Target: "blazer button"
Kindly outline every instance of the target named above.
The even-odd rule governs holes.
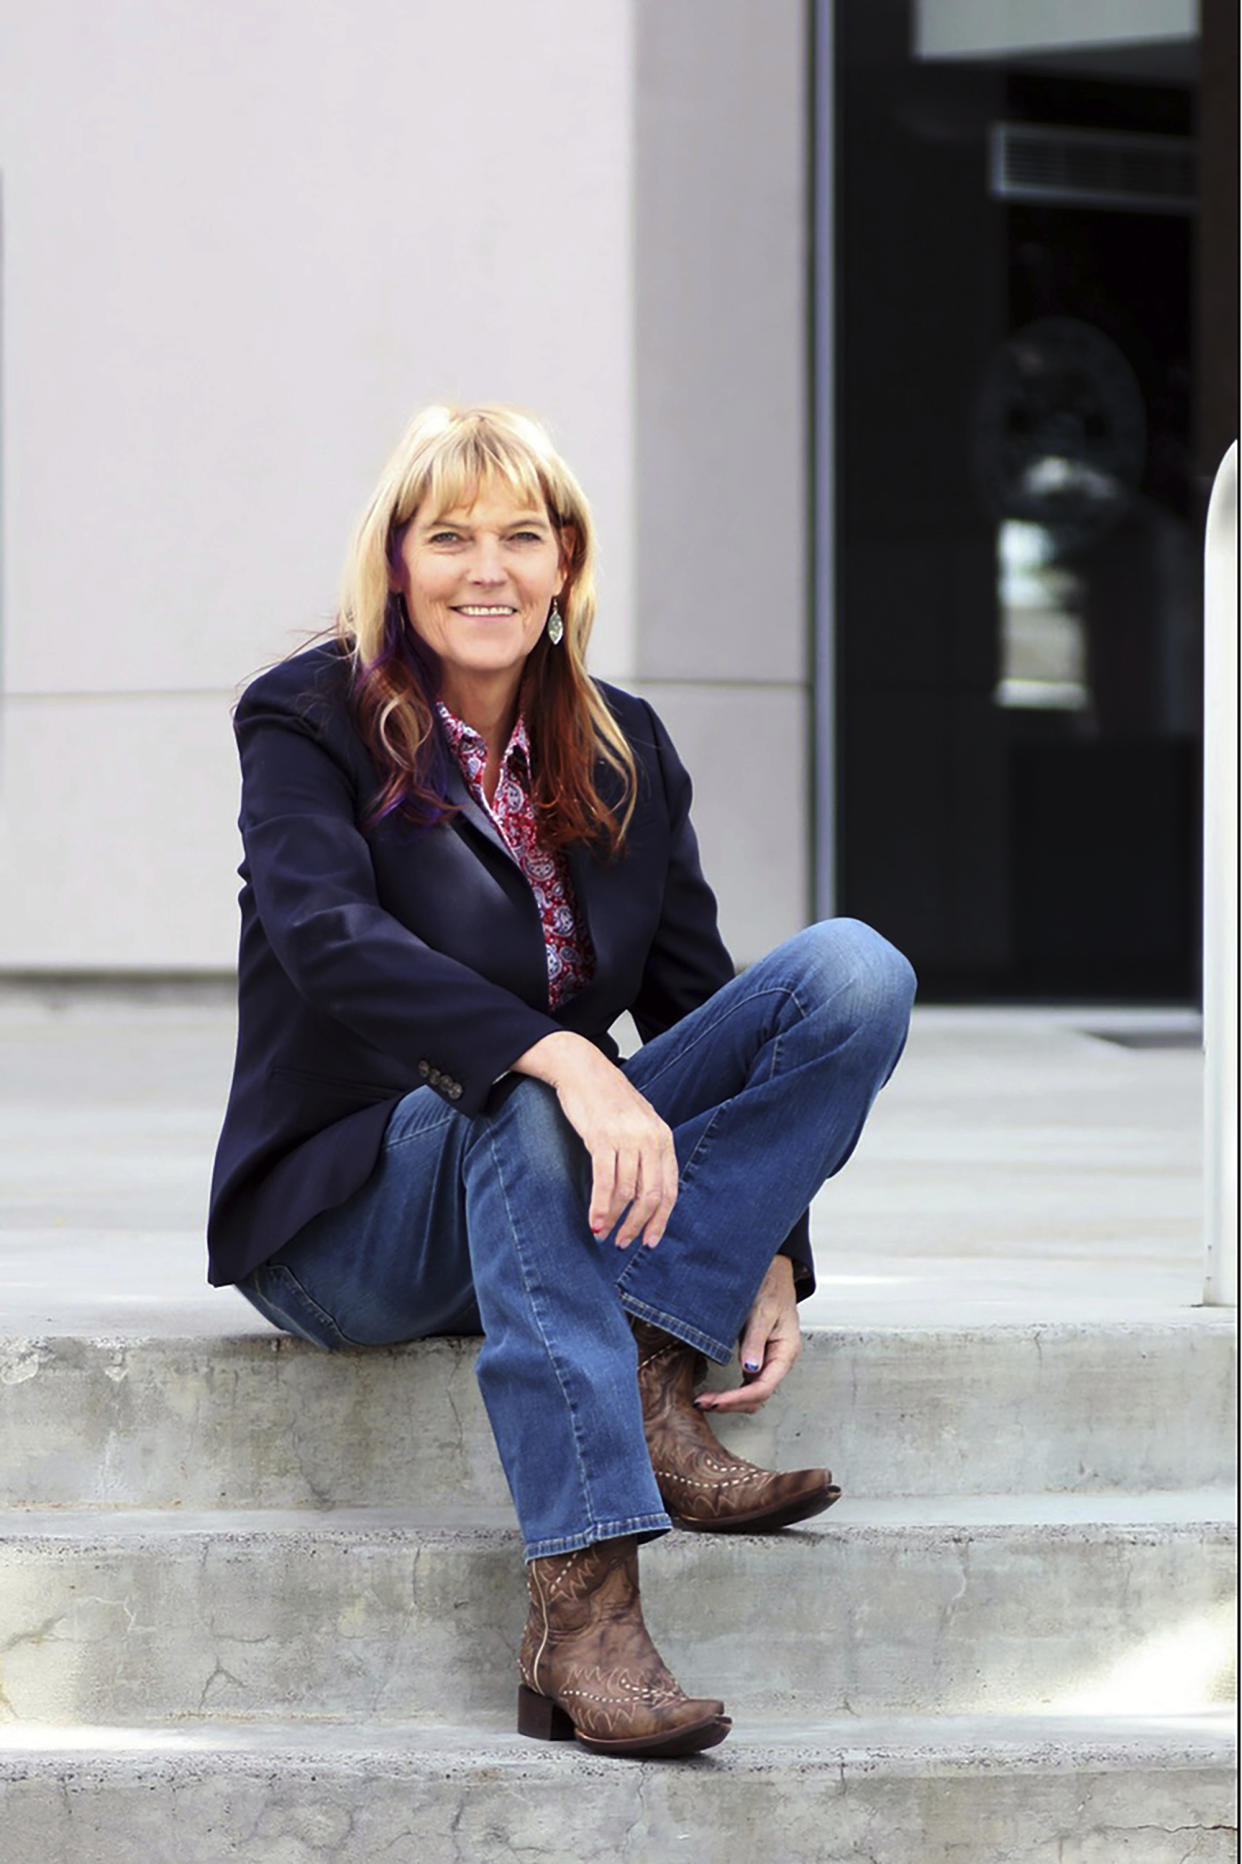
[[[431,1085],[438,1086],[442,1083],[442,1076],[440,1071],[433,1067],[430,1068],[428,1078]]]
[[[461,1098],[463,1091],[462,1085],[454,1081],[447,1089],[448,1097],[455,1102]]]
[[[420,1077],[425,1080],[429,1077],[430,1071],[430,1064],[425,1060],[420,1060],[417,1065],[417,1071]]]

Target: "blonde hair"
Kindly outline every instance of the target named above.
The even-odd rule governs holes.
[[[522,702],[536,762],[535,795],[545,832],[554,845],[602,839],[619,852],[634,804],[637,779],[632,751],[586,669],[586,651],[595,615],[595,532],[585,494],[540,422],[520,410],[494,405],[454,408],[436,405],[415,415],[389,459],[357,528],[344,569],[336,632],[353,659],[355,718],[385,778],[377,816],[397,807],[426,822],[451,812],[433,779],[433,656],[412,632],[404,601],[389,582],[403,532],[418,510],[427,506],[435,516],[471,504],[485,490],[499,484],[524,502],[544,507],[560,543],[565,582],[559,597],[565,631],[559,647],[543,634],[527,659]],[[620,802],[610,806],[600,797],[593,778],[596,757],[601,755],[622,782]]]

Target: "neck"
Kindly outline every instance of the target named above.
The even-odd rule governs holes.
[[[487,747],[487,764],[484,785],[490,800],[498,777],[500,762],[516,722],[519,706],[520,677],[507,674],[498,677],[464,678],[458,675],[443,682],[441,697],[448,710],[479,734]]]

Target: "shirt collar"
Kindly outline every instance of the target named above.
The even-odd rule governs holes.
[[[486,746],[481,734],[451,712],[442,701],[437,701],[437,711],[455,756],[468,778],[476,778],[486,760]],[[501,774],[528,774],[530,766],[530,745],[524,718],[519,713],[501,760]]]

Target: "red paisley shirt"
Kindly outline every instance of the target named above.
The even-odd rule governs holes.
[[[562,853],[544,843],[530,789],[530,745],[523,719],[519,716],[501,761],[500,775],[493,802],[487,803],[482,780],[486,762],[486,746],[482,736],[439,703],[438,712],[451,747],[475,800],[487,811],[531,887],[540,915],[546,952],[550,1008],[555,1008],[589,984],[594,974],[594,955],[588,931],[574,896],[568,866]]]

